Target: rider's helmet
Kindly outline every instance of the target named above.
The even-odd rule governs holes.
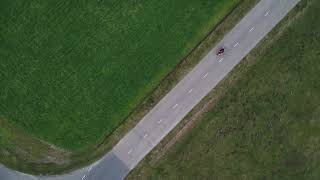
[[[217,55],[220,55],[224,53],[224,48],[222,46],[217,53]]]

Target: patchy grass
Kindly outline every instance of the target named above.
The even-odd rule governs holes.
[[[320,145],[320,84],[319,80],[320,74],[320,35],[320,24],[317,19],[317,15],[320,9],[320,2],[313,0],[304,0],[300,6],[309,5],[306,9],[296,8],[295,13],[300,12],[299,17],[285,20],[287,24],[282,23],[280,27],[289,26],[285,29],[277,27],[277,31],[283,31],[265,50],[263,46],[254,51],[262,52],[248,70],[243,71],[248,66],[237,67],[237,71],[242,71],[242,75],[237,80],[214,105],[214,106],[188,134],[172,147],[166,156],[155,164],[142,163],[141,167],[131,173],[128,179],[177,179],[223,179],[320,179]]]
[[[0,8],[1,41],[0,51],[0,116],[35,136],[63,148],[71,150],[82,149],[96,143],[103,137],[111,133],[145,97],[147,93],[151,92],[159,83],[206,34],[213,27],[241,0],[208,0],[190,1],[180,0],[170,1],[145,0],[133,1],[124,0],[92,1],[9,1],[1,1]]]
[[[0,151],[1,163],[2,163],[9,167],[16,168],[20,170],[33,169],[42,169],[44,165],[60,165],[69,163],[70,159],[70,152],[64,151],[39,140],[38,140],[26,133],[17,128],[9,122],[5,120],[0,118]],[[49,167],[48,171],[52,170]]]

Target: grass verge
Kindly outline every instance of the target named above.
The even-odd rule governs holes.
[[[320,56],[320,38],[319,33],[320,27],[317,17],[320,7],[320,3],[314,0],[303,0],[268,36],[245,60],[241,62],[231,74],[220,84],[218,88],[202,101],[185,120],[185,124],[179,125],[160,146],[155,149],[130,175],[128,179],[183,179],[316,179],[320,177],[319,160],[320,122],[320,90],[319,77],[320,64],[318,60]],[[174,136],[180,135],[187,125],[195,119],[202,120],[192,124],[192,128],[174,145],[170,142]],[[163,156],[163,150],[168,152]],[[159,156],[164,158],[159,160]]]

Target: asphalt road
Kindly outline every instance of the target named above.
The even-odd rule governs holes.
[[[53,180],[115,180],[122,179],[152,150],[202,99],[252,50],[300,0],[261,0],[224,38],[215,48],[210,51],[206,57],[188,74],[184,78],[129,132],[119,141],[117,145],[98,162],[88,167],[78,170],[66,175],[46,177],[48,176],[31,176],[19,173],[0,166],[0,180],[36,180],[34,179]],[[215,55],[219,47],[225,47],[225,53],[220,56]]]

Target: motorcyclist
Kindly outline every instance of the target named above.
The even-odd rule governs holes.
[[[221,47],[217,53],[218,56],[223,54],[225,49],[222,47],[222,49]]]

